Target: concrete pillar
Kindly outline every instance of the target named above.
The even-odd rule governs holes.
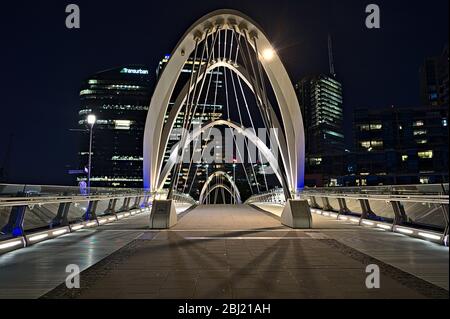
[[[151,212],[150,217],[150,226],[149,224],[150,229],[168,229],[172,227],[177,224],[178,219],[175,206],[175,200],[155,200],[153,203]]]
[[[295,200],[290,199],[286,203],[285,207],[281,216],[281,221],[283,225],[296,229],[308,229],[312,228],[312,217],[310,208],[307,200]]]

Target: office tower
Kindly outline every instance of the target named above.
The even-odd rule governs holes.
[[[143,138],[146,119],[152,93],[151,78],[148,68],[141,65],[130,65],[99,72],[89,77],[83,82],[80,94],[79,129],[87,133],[82,136],[79,155],[80,159],[80,167],[87,171],[89,152],[89,134],[87,120],[88,114],[94,114],[97,119],[93,129],[91,183],[91,187],[143,187]],[[80,182],[88,178],[83,174],[76,179]]]
[[[307,157],[313,154],[317,155],[344,152],[345,147],[344,141],[343,118],[343,95],[342,84],[332,75],[320,74],[303,78],[296,86],[303,117],[305,129],[306,149]]]
[[[394,184],[437,183],[448,181],[448,108],[444,106],[430,106],[428,107],[396,108],[392,107],[386,108],[356,109],[354,115],[356,165],[355,170],[359,175],[365,175],[374,180],[382,180],[384,184]]]

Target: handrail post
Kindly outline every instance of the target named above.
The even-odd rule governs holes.
[[[348,213],[349,210],[346,203],[345,198],[338,198],[339,208],[340,208],[339,211],[339,215]]]
[[[26,206],[12,206],[11,211],[8,222],[2,229],[1,232],[7,235],[10,235],[14,237],[22,236],[24,234],[24,230],[23,227],[26,209]]]
[[[97,212],[98,201],[89,201],[88,207],[85,214],[83,219],[87,221],[97,219],[96,210]]]
[[[105,214],[115,214],[116,210],[117,199],[110,199],[107,210],[106,209]]]
[[[8,222],[1,230],[2,234],[10,235],[14,237],[22,236],[24,233],[24,229],[23,227],[25,218],[26,208],[28,206],[14,206],[11,208],[11,212],[9,216]],[[29,197],[27,193],[23,192],[17,192],[15,196],[18,197]]]
[[[51,223],[51,228],[55,226],[67,226],[69,225],[68,216],[69,210],[72,203],[68,202],[69,203],[60,203],[59,205],[57,214]]]
[[[393,208],[394,214],[394,225],[396,225],[403,224],[405,221],[406,223],[407,218],[404,207],[403,206],[399,201],[391,201],[391,204]]]
[[[441,206],[446,224],[446,225],[443,236],[445,245],[448,245],[449,227],[449,205],[443,204]]]
[[[130,197],[126,197],[124,200],[122,207],[120,207],[119,211],[127,211],[129,210],[129,206],[131,198]]]
[[[322,197],[323,206],[323,210],[326,211],[332,210],[332,208],[329,202],[329,201],[328,197]]]
[[[362,219],[368,219],[371,215],[375,214],[371,211],[369,200],[368,202],[368,199],[360,199],[359,201],[362,209],[362,213],[360,222],[360,224]]]

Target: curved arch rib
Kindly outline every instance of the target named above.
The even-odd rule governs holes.
[[[204,202],[213,191],[219,188],[225,189],[229,194],[237,200],[237,198],[230,188],[227,186],[223,184],[216,184],[209,190],[208,190],[203,199],[204,200],[199,202],[202,204],[204,203]]]
[[[161,171],[163,160],[170,136],[176,121],[186,100],[189,93],[189,81],[184,87],[178,96],[169,114],[166,124],[164,125],[161,142],[159,150],[157,172]],[[204,75],[213,71],[218,68],[225,67],[239,76],[243,82],[247,85],[252,92],[255,93],[250,76],[246,70],[242,66],[223,60],[214,63],[209,66],[203,66],[208,69],[199,71],[200,75],[197,79],[197,83],[203,80]],[[277,130],[278,134],[276,135],[278,147],[280,151],[281,157],[289,179],[290,175],[290,166],[285,137],[280,124],[271,105],[269,104],[269,109],[274,120],[274,125]],[[191,84],[190,91],[194,89],[195,84]],[[262,101],[261,97],[258,94],[258,99]]]
[[[202,132],[212,127],[224,125],[236,130],[238,134],[242,134],[261,151],[262,155],[266,158],[274,172],[278,180],[282,183],[281,174],[278,166],[278,162],[272,152],[258,136],[251,130],[246,130],[235,123],[224,120],[218,120],[206,124],[202,127],[194,129],[189,135],[184,146],[182,147],[187,147],[190,143],[200,136]],[[161,190],[163,187],[165,182],[169,176],[171,171],[177,160],[180,148],[180,142],[178,142],[172,149],[168,160],[162,171],[157,186],[158,184],[157,190]]]
[[[215,177],[220,176],[224,176],[228,181],[231,185],[234,191],[236,202],[239,204],[243,203],[242,202],[239,190],[233,179],[230,175],[223,171],[216,171],[208,177],[201,191],[199,199],[199,202],[202,203],[204,202],[206,192],[208,187]]]

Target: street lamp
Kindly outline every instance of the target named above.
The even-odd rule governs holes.
[[[90,130],[89,150],[88,170],[88,194],[90,195],[91,174],[92,152],[92,142],[93,132],[93,128],[96,122],[96,116],[92,114],[89,114],[87,118],[87,122],[89,126]]]
[[[233,159],[233,180],[236,185],[236,168],[237,164],[236,166],[237,160],[235,159]],[[234,193],[233,199],[235,204],[237,204],[236,197],[236,191],[234,187],[233,188],[233,195]]]

